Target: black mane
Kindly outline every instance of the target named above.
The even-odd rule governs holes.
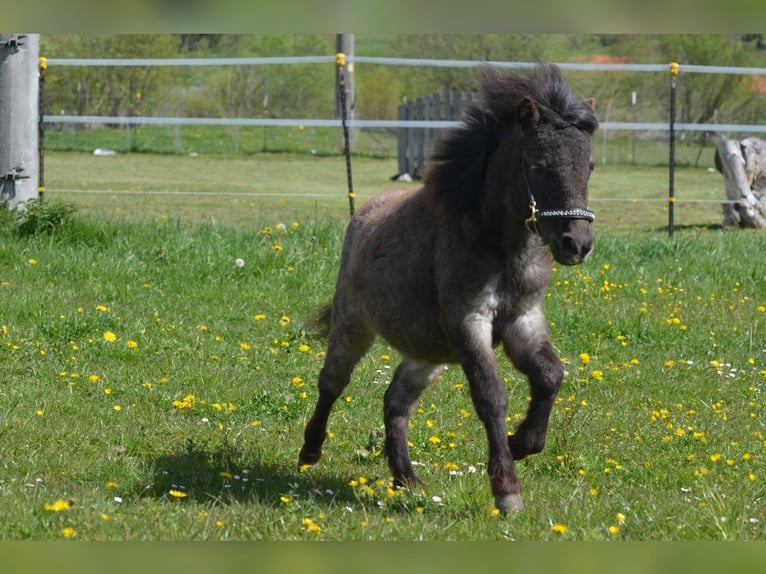
[[[532,101],[540,116],[540,121],[547,122],[559,127],[573,126],[591,135],[599,125],[591,106],[588,102],[573,97],[568,83],[558,67],[550,64],[540,64],[533,69],[520,72],[504,72],[487,66],[481,67],[481,103],[468,105],[463,113],[462,125],[447,132],[436,144],[425,178],[427,186],[437,189],[440,197],[448,204],[457,209],[464,210],[477,206],[487,160],[497,144],[501,128],[508,125],[520,127],[521,113],[529,107],[523,105],[526,100]]]

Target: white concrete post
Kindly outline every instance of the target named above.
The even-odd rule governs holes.
[[[39,173],[38,131],[39,113],[39,34],[0,34],[0,205],[11,208],[22,207],[25,202],[38,197]]]

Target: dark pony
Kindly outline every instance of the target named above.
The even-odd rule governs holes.
[[[513,461],[543,450],[551,410],[565,373],[552,345],[542,306],[554,259],[565,266],[582,263],[593,249],[592,214],[587,205],[587,185],[593,165],[591,136],[598,126],[591,101],[575,98],[557,66],[543,64],[523,73],[503,72],[487,66],[480,70],[482,102],[467,109],[461,126],[449,132],[436,148],[422,188],[384,192],[361,207],[348,225],[334,299],[325,311],[329,340],[325,361],[319,377],[319,395],[315,410],[306,426],[299,464],[314,465],[320,458],[331,407],[349,383],[352,371],[378,334],[403,355],[384,397],[385,453],[396,485],[406,487],[420,482],[412,467],[407,438],[408,421],[423,390],[435,381],[447,363],[459,363],[468,381],[473,404],[486,430],[489,450],[488,470],[496,507],[502,511],[521,509],[520,485]],[[500,344],[515,367],[528,377],[532,398],[524,421],[509,438],[506,426],[507,396],[493,348]]]

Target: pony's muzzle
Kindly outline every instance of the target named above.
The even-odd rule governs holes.
[[[581,220],[572,220],[563,222],[563,229],[559,228],[559,233],[553,233],[549,235],[548,243],[551,248],[555,260],[563,265],[577,265],[586,260],[593,250],[593,230],[589,221]]]
[[[594,236],[589,222],[583,221],[576,221],[571,223],[568,230],[561,234],[554,243],[552,251],[555,259],[562,265],[576,265],[584,262],[591,253],[594,245]]]

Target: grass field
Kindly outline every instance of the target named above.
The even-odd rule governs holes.
[[[315,381],[322,362],[323,342],[309,337],[303,317],[331,297],[348,208],[343,159],[293,154],[199,157],[128,154],[104,158],[66,151],[46,155],[47,204],[38,215],[42,224],[64,211],[62,200],[78,209],[51,232],[19,229],[10,214],[0,212],[0,377],[1,540],[760,540],[766,539],[766,433],[762,393],[766,383],[766,236],[757,231],[720,231],[720,205],[682,202],[682,198],[716,200],[724,196],[721,177],[702,168],[677,171],[677,234],[667,238],[667,170],[661,167],[600,166],[593,177],[592,206],[597,213],[596,253],[580,268],[555,268],[546,307],[554,342],[569,371],[553,414],[547,449],[518,464],[526,510],[513,516],[496,516],[485,472],[486,442],[459,369],[451,367],[424,396],[411,427],[412,452],[426,487],[402,493],[391,491],[381,449],[382,395],[398,358],[380,341],[357,368],[354,380],[330,420],[330,435],[321,464],[303,473],[296,468],[303,426],[316,398]],[[358,201],[391,186],[394,162],[361,157],[353,163]],[[518,423],[526,407],[526,382],[501,359],[510,398],[509,427]]]

